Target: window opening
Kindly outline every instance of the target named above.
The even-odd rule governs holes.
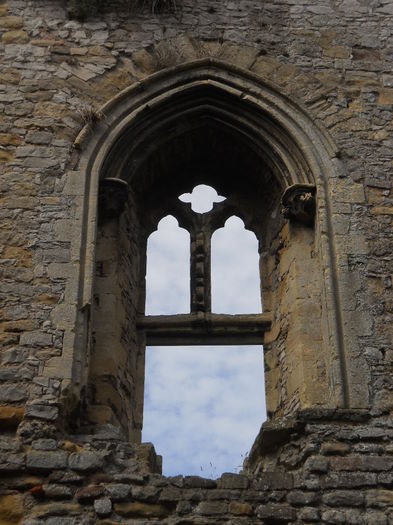
[[[167,216],[159,222],[157,230],[150,235],[147,246],[146,299],[146,313],[152,315],[157,314],[175,314],[189,312],[190,298],[190,287],[189,283],[190,277],[190,239],[187,231],[179,227],[178,222],[173,216]]]
[[[164,456],[164,471],[165,475],[194,474],[217,478],[222,472],[239,470],[266,413],[265,403],[262,343],[265,331],[271,327],[270,315],[261,313],[257,241],[253,233],[246,230],[243,221],[234,215],[241,205],[233,196],[227,198],[219,196],[214,188],[202,184],[174,201],[168,201],[168,211],[175,216],[166,219],[185,228],[189,234],[189,269],[190,305],[181,313],[173,307],[170,297],[176,298],[179,293],[176,289],[151,285],[149,281],[152,276],[151,264],[155,258],[158,283],[166,282],[167,268],[159,245],[153,253],[155,235],[160,233],[163,221],[148,241],[147,282],[147,315],[138,316],[137,328],[145,335],[141,339],[148,349],[146,355],[143,440],[154,442],[158,452]],[[232,296],[227,294],[217,303],[221,313],[213,313],[211,306],[211,244],[213,235],[217,232],[218,257],[222,264],[223,282],[218,280],[219,286],[234,287]],[[177,246],[170,235],[167,246],[164,236],[161,248],[172,259]],[[242,279],[234,279],[235,267],[246,267]],[[175,281],[179,278],[176,268],[171,271]],[[245,307],[249,294],[255,298]],[[239,310],[246,310],[248,314],[239,314]],[[249,253],[251,261],[245,261]]]
[[[245,229],[244,223],[240,218],[233,216],[226,221],[225,227],[215,231],[212,237],[211,250],[212,302],[212,312],[233,314],[240,313],[253,313],[261,311],[261,301],[259,267],[258,243],[255,234]]]
[[[146,354],[146,367],[143,440],[153,442],[158,453],[163,455],[163,475],[197,475],[215,479],[225,472],[238,472],[266,416],[262,348],[248,346],[202,346],[187,347],[148,347]]]

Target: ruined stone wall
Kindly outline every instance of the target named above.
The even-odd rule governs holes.
[[[47,525],[112,525],[119,523],[126,525],[145,525],[158,522],[172,525],[255,524],[313,524],[389,525],[393,518],[393,451],[392,447],[393,425],[385,417],[370,421],[369,415],[342,411],[338,413],[305,413],[280,430],[267,427],[251,452],[248,469],[241,473],[225,473],[217,480],[191,476],[164,477],[159,474],[160,464],[151,445],[136,447],[123,442],[113,433],[72,436],[65,440],[35,439],[30,447],[3,437],[0,442],[1,449],[0,514],[2,524]],[[261,452],[265,459],[260,462]]]
[[[393,521],[392,459],[393,353],[391,342],[392,310],[392,154],[393,85],[392,60],[393,4],[388,0],[274,1],[248,0],[178,0],[176,12],[129,11],[121,2],[107,2],[103,12],[84,21],[70,20],[63,0],[12,0],[0,2],[1,51],[3,58],[0,74],[0,249],[1,253],[0,312],[0,425],[1,479],[0,523],[53,524],[95,523],[103,517],[102,523],[270,523],[356,523],[387,525]],[[80,219],[77,203],[82,197],[76,167],[79,154],[73,143],[82,126],[101,120],[100,106],[129,86],[164,68],[210,56],[245,69],[276,85],[282,93],[302,107],[336,144],[340,176],[329,181],[337,263],[346,280],[340,306],[352,319],[342,327],[350,361],[361,356],[365,364],[348,372],[360,395],[368,398],[369,406],[355,415],[342,417],[334,413],[310,422],[301,417],[294,423],[285,422],[260,435],[277,443],[275,451],[256,444],[247,477],[225,476],[218,482],[190,478],[162,479],[152,451],[128,444],[112,431],[94,438],[66,435],[58,411],[73,414],[80,400],[65,396],[71,378],[64,371],[84,363],[72,363],[73,334],[63,335],[70,315],[66,286],[72,279],[81,254],[72,252],[73,227]],[[318,372],[309,372],[318,394]],[[289,387],[281,383],[272,398]],[[287,362],[284,346],[280,360]]]

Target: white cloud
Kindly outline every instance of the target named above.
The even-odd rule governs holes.
[[[235,471],[242,461],[242,456],[249,450],[265,416],[262,347],[158,347],[147,349],[146,365],[145,403],[143,439],[154,443],[158,452],[164,456],[164,473],[168,475],[183,474],[197,474],[218,476],[224,471]]]

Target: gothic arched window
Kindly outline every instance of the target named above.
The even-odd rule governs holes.
[[[338,234],[333,225],[330,180],[340,173],[336,146],[306,111],[252,74],[216,61],[206,60],[161,72],[125,90],[103,108],[106,118],[97,123],[91,135],[86,127],[74,145],[82,151],[80,161],[69,172],[65,191],[76,210],[72,225],[72,254],[64,302],[55,309],[53,318],[64,333],[64,353],[48,360],[43,374],[62,380],[63,414],[80,406],[81,423],[93,425],[110,424],[123,430],[133,441],[140,441],[143,409],[144,355],[145,344],[182,342],[264,344],[268,415],[273,421],[308,407],[367,407],[368,400],[363,358],[356,345],[351,310],[345,306],[345,293],[351,281],[336,252]],[[216,314],[211,311],[210,273],[205,271],[210,257],[210,236],[232,216],[239,217],[259,242],[263,313],[245,314]],[[162,218],[172,214],[191,235],[191,312],[167,316],[145,315],[146,242]],[[200,217],[177,198],[200,184],[208,184],[226,198]]]

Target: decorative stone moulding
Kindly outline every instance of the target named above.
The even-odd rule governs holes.
[[[316,190],[315,186],[311,184],[294,184],[286,189],[282,197],[282,212],[284,217],[294,222],[298,222],[309,225],[312,225],[315,216],[316,208],[315,194]]]
[[[128,182],[115,178],[107,178],[102,180],[100,184],[99,195],[100,218],[103,222],[120,216],[124,209],[128,196]]]

